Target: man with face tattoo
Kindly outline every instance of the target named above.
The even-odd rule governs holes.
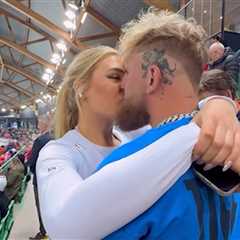
[[[120,39],[120,50],[124,56],[126,72],[122,82],[125,96],[125,102],[119,114],[118,125],[124,130],[132,130],[147,124],[151,124],[153,128],[140,137],[116,150],[99,165],[99,169],[115,161],[124,161],[125,157],[132,156],[132,161],[136,161],[138,155],[151,157],[156,140],[162,140],[162,148],[154,149],[167,155],[170,151],[178,154],[179,148],[186,148],[186,158],[191,153],[199,134],[199,129],[192,118],[198,97],[198,87],[202,72],[202,68],[206,53],[204,47],[204,30],[192,20],[185,20],[177,14],[166,12],[157,12],[150,10],[146,13],[141,15],[138,20],[134,20],[126,26]],[[146,239],[153,240],[157,239],[180,240],[205,240],[240,239],[240,236],[233,236],[232,232],[238,215],[238,200],[233,196],[221,197],[198,179],[191,167],[151,208],[122,228],[106,237],[106,239]],[[233,153],[224,164],[222,171],[226,171],[229,167],[240,173],[239,157]],[[226,149],[210,154],[207,157],[212,164],[205,166],[205,171],[220,164],[219,159],[220,154],[227,155]],[[239,135],[234,138],[229,135],[226,145],[233,141],[239,141]],[[151,145],[151,151],[148,150]]]

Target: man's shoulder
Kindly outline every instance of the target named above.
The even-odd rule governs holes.
[[[188,139],[197,138],[199,131],[199,129],[195,123],[189,122],[189,119],[182,119],[177,121],[171,122],[159,127],[153,128],[147,131],[146,133],[132,141],[128,143],[123,145],[117,149],[113,151],[110,155],[101,162],[97,169],[98,170],[109,163],[114,162],[143,150],[151,145],[152,150],[154,150],[153,144],[158,140],[161,142],[158,144],[167,144],[172,143],[173,147],[177,142],[178,146],[183,141],[188,141]],[[175,150],[177,152],[177,146]]]

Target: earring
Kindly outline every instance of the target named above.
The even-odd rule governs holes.
[[[83,94],[81,93],[79,93],[79,97],[82,98],[83,96]]]

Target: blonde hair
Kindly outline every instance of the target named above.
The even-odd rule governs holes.
[[[77,125],[78,121],[80,104],[79,103],[79,94],[75,86],[76,81],[79,81],[81,89],[86,89],[92,74],[95,69],[97,64],[108,56],[117,54],[116,50],[110,47],[104,46],[97,46],[99,47],[90,48],[83,51],[79,53],[68,67],[60,90],[57,97],[56,108],[54,120],[54,132],[55,138],[59,138],[63,136],[67,131],[73,129]]]
[[[207,58],[206,49],[204,45],[204,42],[206,34],[203,28],[199,25],[197,25],[194,19],[185,20],[181,15],[167,11],[159,11],[151,7],[146,13],[140,13],[137,19],[135,19],[126,24],[122,31],[118,47],[121,53],[126,57],[135,51],[139,52],[143,50],[156,48],[156,46],[164,49],[167,53],[167,54],[180,59],[186,70],[193,79],[193,75],[197,75],[197,80],[199,83],[202,71],[202,67]]]

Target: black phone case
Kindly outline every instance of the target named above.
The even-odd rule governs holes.
[[[193,168],[197,176],[206,184],[211,188],[216,191],[221,195],[224,196],[232,194],[240,185],[240,178],[239,174],[236,173],[230,169],[224,172],[222,171],[222,167],[218,166],[212,169],[207,171],[203,170],[204,166],[205,165],[199,165],[195,163],[193,163]]]

